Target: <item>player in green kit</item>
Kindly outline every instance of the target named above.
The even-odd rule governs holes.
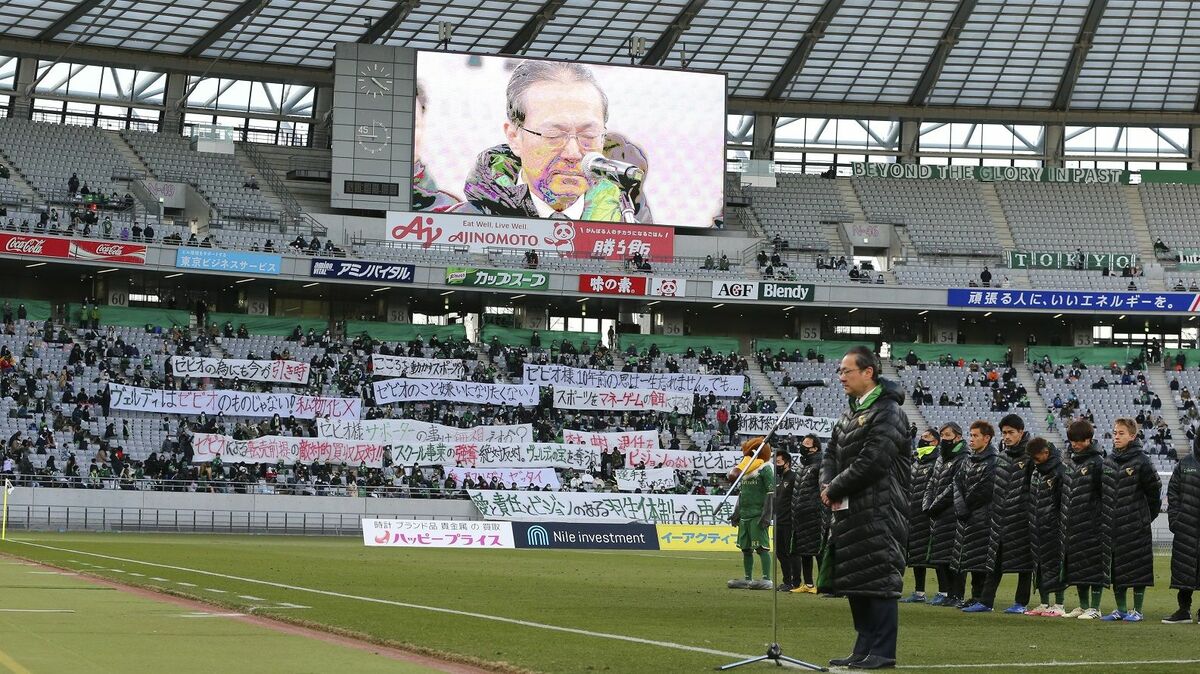
[[[728,587],[734,589],[757,589],[768,590],[774,588],[770,578],[772,561],[770,551],[769,527],[771,520],[770,494],[774,486],[774,471],[771,464],[772,450],[761,436],[745,441],[742,446],[744,458],[729,474],[730,480],[736,480],[743,471],[746,475],[741,479],[739,496],[730,523],[738,528],[737,547],[743,552],[744,578],[729,580]],[[753,579],[754,558],[755,552],[759,556],[763,577],[759,580]]]

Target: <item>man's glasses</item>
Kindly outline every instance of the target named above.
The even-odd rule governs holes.
[[[574,138],[581,149],[595,150],[602,145],[605,134],[603,130],[598,132],[592,131],[573,133],[566,133],[559,131],[537,132],[522,126],[517,126],[522,130],[539,137],[550,147],[556,149],[563,149],[570,139]]]
[[[850,374],[854,372],[860,372],[863,370],[860,368],[850,369],[844,368],[840,368],[836,370],[836,374],[840,376]]]

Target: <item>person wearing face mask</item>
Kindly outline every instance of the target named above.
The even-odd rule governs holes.
[[[1178,608],[1174,613],[1161,619],[1164,624],[1192,624],[1191,611],[1193,592],[1200,587],[1200,436],[1196,437],[1191,451],[1179,460],[1172,473],[1167,490],[1167,510],[1169,529],[1173,536],[1172,543],[1170,588],[1177,590]]]
[[[965,444],[960,426],[953,421],[943,425],[939,431],[938,456],[922,502],[922,509],[931,520],[926,562],[934,568],[938,579],[939,591],[929,603],[935,606],[955,606],[961,608],[962,596],[957,577],[950,569],[953,558],[954,542],[957,522],[953,506],[954,500],[954,480],[966,457]]]
[[[1033,464],[1027,453],[1028,437],[1023,419],[1015,414],[1008,414],[1001,420],[1000,425],[1003,451],[999,454],[996,466],[996,501],[994,505],[993,536],[996,540],[997,550],[988,585],[983,593],[992,600],[985,603],[991,606],[1004,573],[1018,573],[1018,581],[1014,603],[1003,611],[1007,614],[1024,614],[1030,601],[1033,564],[1030,544],[1029,493]]]
[[[1062,526],[1063,536],[1063,577],[1066,584],[1076,586],[1081,605],[1063,617],[1087,620],[1100,619],[1099,608],[1103,587],[1109,583],[1111,553],[1105,494],[1108,487],[1104,469],[1104,459],[1095,443],[1093,426],[1085,420],[1076,420],[1068,427],[1068,438],[1071,451],[1064,477]]]
[[[828,531],[829,511],[820,501],[820,471],[823,456],[819,438],[811,433],[802,440],[796,468],[796,484],[793,494],[792,504],[794,528],[793,553],[798,556],[802,583],[794,588],[792,592],[817,594],[813,573],[814,564]]]
[[[901,603],[926,603],[926,581],[927,569],[932,566],[929,560],[929,554],[931,535],[931,519],[922,509],[925,492],[933,476],[938,456],[938,433],[932,428],[928,428],[921,434],[911,470],[909,488],[909,531],[907,551],[907,565],[912,568],[914,577],[914,591],[910,596],[900,599]],[[939,586],[939,590],[946,590],[946,586]]]
[[[1063,463],[1060,451],[1043,438],[1037,437],[1028,442],[1027,452],[1034,465],[1030,486],[1030,541],[1036,582],[1041,601],[1038,606],[1026,611],[1025,615],[1048,617],[1061,617],[1065,614],[1063,606],[1065,585],[1061,578],[1062,558],[1062,539],[1060,526],[1062,485],[1067,468]]]
[[[798,557],[794,549],[794,537],[795,525],[792,506],[797,477],[792,468],[792,455],[787,450],[779,449],[774,452],[776,481],[773,506],[775,515],[774,532],[776,553],[783,582],[775,590],[788,593],[800,585]]]
[[[1112,571],[1111,582],[1117,605],[1116,610],[1101,619],[1107,621],[1137,622],[1143,620],[1142,611],[1146,588],[1154,584],[1154,564],[1151,525],[1161,508],[1161,481],[1137,437],[1137,422],[1129,418],[1119,418],[1114,422],[1113,439],[1114,453],[1105,459],[1105,475],[1113,480],[1113,488],[1106,493],[1107,500],[1106,509],[1111,516]],[[1127,591],[1133,587],[1134,611],[1127,611]]]
[[[995,429],[988,421],[978,420],[971,424],[968,436],[968,446],[971,451],[967,461],[955,476],[954,509],[958,519],[955,538],[954,567],[961,578],[971,574],[971,599],[964,601],[963,611],[969,613],[992,612],[995,595],[987,596],[988,578],[996,556],[996,540],[992,535],[992,529],[997,453],[993,444]]]

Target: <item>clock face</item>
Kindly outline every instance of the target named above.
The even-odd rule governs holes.
[[[393,82],[389,68],[381,64],[372,63],[359,66],[358,91],[375,99],[392,94]]]
[[[373,121],[369,124],[359,125],[356,130],[355,139],[362,148],[369,153],[374,154],[386,149],[390,142],[390,131],[385,125],[378,121]]]

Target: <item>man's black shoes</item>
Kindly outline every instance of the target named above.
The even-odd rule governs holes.
[[[897,660],[875,655],[870,655],[863,659],[849,664],[849,668],[871,670],[880,669],[895,668]]]
[[[840,667],[850,666],[858,662],[865,660],[872,656],[865,655],[853,654],[847,657],[836,659],[832,659],[828,662],[831,666]]]

